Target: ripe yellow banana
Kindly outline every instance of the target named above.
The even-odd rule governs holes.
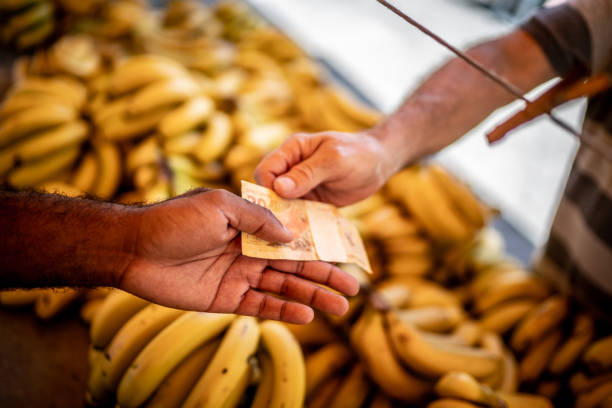
[[[270,356],[266,353],[261,353],[258,355],[258,359],[261,369],[261,378],[257,387],[251,406],[251,408],[267,408],[271,401],[273,392],[274,380],[274,367]]]
[[[537,304],[536,300],[526,299],[519,299],[517,300],[511,300],[503,303],[486,311],[481,318],[480,323],[486,330],[490,330],[503,335],[511,329],[529,313]]]
[[[358,103],[355,99],[350,97],[338,88],[329,85],[325,90],[328,96],[330,101],[332,101],[341,112],[363,127],[365,128],[372,127],[382,119],[382,113]]]
[[[255,147],[238,144],[231,147],[223,159],[223,164],[227,169],[232,170],[257,162],[263,157],[264,153]]]
[[[81,290],[66,288],[61,289],[49,290],[40,295],[36,300],[34,308],[36,316],[44,320],[51,319],[67,307],[74,301],[84,294]]]
[[[145,189],[153,185],[157,180],[159,176],[159,168],[155,165],[145,165],[140,167],[134,172],[133,181],[134,187],[139,190]]]
[[[431,341],[414,327],[404,323],[393,313],[387,313],[387,320],[390,340],[395,351],[404,363],[419,373],[428,377],[437,378],[449,371],[455,371],[462,370],[477,378],[483,378],[488,377],[501,370],[502,361],[500,357],[486,350],[450,344],[442,342]]]
[[[39,2],[41,3],[35,4],[9,19],[2,31],[2,36],[5,41],[12,41],[20,32],[24,31],[53,17],[54,8],[54,4],[50,2]]]
[[[607,371],[609,371],[612,366],[612,335],[598,340],[589,346],[585,352],[583,360],[593,372],[600,373]]]
[[[300,345],[282,323],[273,321],[266,321],[260,324],[262,342],[272,360],[274,369],[274,377],[273,394],[268,408],[299,408],[303,406],[305,395],[305,369],[303,355]]]
[[[512,352],[505,348],[504,347],[503,357],[504,361],[503,366],[503,372],[502,379],[498,388],[501,391],[509,393],[513,393],[518,390],[519,382],[519,373],[518,364]]]
[[[338,388],[336,393],[328,407],[333,408],[358,408],[362,407],[370,391],[370,385],[364,366],[360,363],[356,363],[349,373],[344,379]]]
[[[90,337],[92,346],[98,349],[102,349],[106,347],[120,328],[135,314],[149,303],[145,300],[130,294],[119,290],[114,290],[105,299],[103,304],[93,320],[90,329]]]
[[[241,316],[234,320],[225,334],[215,355],[183,404],[183,408],[206,408],[223,407],[227,403],[231,393],[240,384],[240,380],[249,372],[250,368],[249,360],[255,353],[259,342],[260,334],[259,324],[255,318],[247,316]]]
[[[122,378],[117,391],[117,400],[122,407],[137,407],[148,399],[163,380],[183,359],[197,348],[220,334],[234,319],[234,315],[191,312],[187,312],[164,329],[144,348],[132,363]]]
[[[312,346],[323,345],[338,340],[338,337],[334,330],[319,316],[315,316],[312,322],[308,324],[291,324],[285,323],[286,327],[290,330],[293,335],[302,346]]]
[[[202,346],[184,359],[163,381],[159,386],[151,398],[147,402],[145,406],[148,408],[179,408],[212,359],[220,343],[220,340],[213,340]]]
[[[190,131],[163,141],[163,149],[166,154],[171,155],[179,154],[180,155],[190,154],[194,150],[200,139],[202,137],[201,132],[195,131]]]
[[[67,169],[77,160],[80,150],[78,146],[72,146],[53,153],[39,160],[28,163],[10,172],[7,178],[9,183],[16,188],[24,188],[33,187],[56,177]]]
[[[32,91],[30,92],[18,92],[11,95],[3,102],[0,108],[0,120],[5,120],[9,117],[16,114],[24,109],[30,108],[42,104],[50,104],[62,102],[56,95]]]
[[[473,403],[495,408],[505,408],[505,404],[495,393],[491,388],[478,382],[475,378],[465,372],[457,371],[450,371],[442,376],[437,382],[435,386],[435,390],[438,396],[445,398],[451,398],[469,401]]]
[[[212,100],[204,96],[196,96],[182,104],[182,105],[171,111],[161,120],[158,126],[159,131],[164,137],[171,138],[177,136],[194,129],[204,124],[214,110],[214,104]]]
[[[15,154],[18,159],[24,162],[40,159],[52,153],[67,147],[72,146],[81,142],[86,138],[89,132],[89,125],[84,121],[79,120],[68,122],[46,131],[42,131],[18,144],[14,149]]]
[[[129,92],[153,82],[169,78],[188,75],[186,69],[173,59],[159,55],[141,55],[132,57],[120,64],[113,73],[110,82],[110,91],[115,95]]]
[[[549,370],[552,374],[561,375],[567,371],[577,362],[584,351],[594,338],[595,330],[593,319],[589,316],[585,314],[580,314],[575,317],[573,331],[570,337],[559,348],[553,357],[549,366]]]
[[[82,191],[88,193],[92,193],[99,174],[99,166],[97,156],[92,152],[87,152],[83,157],[72,174],[70,181],[70,184]]]
[[[170,111],[168,107],[163,107],[138,115],[133,115],[121,114],[115,115],[107,119],[104,123],[100,125],[102,136],[107,139],[112,140],[129,140],[145,134],[155,129],[161,119]]]
[[[77,115],[76,111],[73,107],[59,103],[50,103],[37,105],[24,109],[9,117],[0,124],[0,145],[6,145],[18,139],[27,134],[47,128],[65,123],[75,119]]]
[[[262,151],[266,152],[274,149],[281,145],[295,130],[293,126],[287,121],[276,121],[259,124],[251,128],[240,136],[238,143],[254,147]]]
[[[92,112],[93,119],[96,124],[101,127],[105,125],[106,121],[114,117],[121,116],[126,116],[128,107],[131,101],[131,98],[127,96],[118,98],[109,102],[107,101],[100,103],[100,106],[90,106],[90,109]]]
[[[507,405],[508,408],[522,408],[526,407],[533,408],[553,408],[552,404],[547,398],[540,396],[531,394],[521,393],[509,393],[498,391],[497,394]]]
[[[427,254],[431,248],[430,242],[417,234],[408,234],[389,239],[383,239],[381,242],[385,253],[389,255],[402,254]]]
[[[34,303],[42,294],[47,292],[49,289],[16,289],[14,290],[4,290],[0,292],[0,305],[12,307],[18,307],[30,305]]]
[[[128,113],[132,115],[138,115],[157,110],[160,108],[174,105],[185,101],[197,95],[200,91],[199,85],[192,79],[188,76],[180,76],[154,82],[137,91],[132,98],[128,107]]]
[[[437,400],[436,400],[427,405],[427,408],[477,408],[480,406],[469,402],[456,399],[448,398],[442,398]]]
[[[212,114],[209,119],[207,128],[202,138],[195,148],[194,154],[197,159],[205,163],[218,159],[229,147],[233,139],[233,132],[230,118],[223,112],[217,111]]]
[[[515,351],[523,351],[531,344],[538,340],[544,335],[558,326],[569,312],[569,307],[568,300],[564,297],[560,295],[553,295],[534,309],[522,320],[514,331],[510,340],[510,344]]]
[[[446,332],[453,329],[466,318],[462,308],[454,306],[431,306],[428,307],[398,310],[396,313],[398,318],[406,324],[410,324],[421,330],[432,332]]]
[[[100,140],[94,143],[94,149],[99,165],[99,174],[92,190],[92,195],[107,200],[112,198],[115,194],[121,181],[122,171],[122,165],[121,154],[118,147],[113,143]]]
[[[460,212],[476,229],[480,229],[486,224],[487,218],[485,212],[485,208],[468,188],[459,181],[455,179],[444,169],[441,166],[433,164],[427,168],[432,181],[440,186],[446,193],[455,206]]]
[[[508,273],[501,275],[498,279],[494,279],[491,288],[480,296],[475,297],[474,302],[474,310],[478,313],[482,313],[495,306],[500,304],[505,301],[517,298],[530,298],[538,300],[546,297],[550,292],[549,286],[539,278],[535,277],[522,277]]]
[[[213,181],[222,179],[225,175],[225,170],[219,162],[210,162],[203,164],[198,163],[192,160],[191,158],[184,155],[170,155],[166,157],[170,169],[175,172],[183,172],[196,179],[203,180],[209,180]]]
[[[97,73],[100,74],[101,57],[92,38],[84,35],[66,35],[57,41],[49,51],[53,60],[58,67],[63,71],[80,78],[90,78]]]
[[[562,339],[562,333],[560,329],[557,329],[534,341],[526,351],[519,363],[519,374],[521,382],[529,382],[538,379],[550,362]]]
[[[384,394],[380,392],[378,392],[374,397],[370,403],[368,407],[371,408],[393,408],[392,401]]]
[[[342,376],[336,375],[322,383],[316,392],[312,394],[309,398],[307,398],[305,406],[309,408],[327,408],[334,396],[338,391],[343,379]]]
[[[390,344],[384,327],[383,316],[372,310],[366,310],[351,330],[350,337],[351,343],[363,361],[370,376],[382,390],[392,397],[408,403],[415,403],[420,401],[432,391],[432,384],[415,376],[401,365],[396,358]]]
[[[90,404],[95,406],[98,405],[108,405],[112,399],[112,395],[104,393],[101,384],[103,384],[104,378],[104,366],[106,362],[103,350],[99,350],[90,345],[88,356],[89,370],[87,382],[86,400]],[[96,397],[91,394],[91,390],[94,390]]]
[[[444,334],[432,333],[423,331],[421,334],[427,341],[435,343],[455,345],[457,346],[472,347],[481,342],[484,335],[482,327],[478,323],[468,320],[461,323],[449,334]]]
[[[106,359],[104,388],[110,392],[114,392],[124,373],[137,355],[153,337],[175,320],[184,312],[176,309],[168,308],[153,304],[149,304],[129,319],[115,335],[105,351],[105,355]]]
[[[133,173],[138,168],[145,165],[151,165],[149,164],[157,165],[161,157],[161,153],[158,140],[154,135],[145,139],[136,145],[127,153],[125,163],[126,169],[128,173]]]
[[[316,390],[319,385],[323,383],[350,362],[352,357],[350,349],[346,345],[341,342],[334,342],[326,345],[308,356],[305,361],[306,373],[306,396],[308,397]]]
[[[11,98],[27,94],[34,96],[39,95],[47,95],[54,96],[57,102],[71,106],[78,111],[83,108],[87,99],[87,91],[86,87],[76,80],[69,77],[59,77],[47,78],[29,76],[16,85],[15,89],[10,92],[9,97]]]
[[[431,255],[427,253],[419,254],[413,254],[407,253],[405,254],[395,254],[390,257],[386,266],[387,272],[392,276],[403,275],[420,276],[424,276],[433,268],[434,260]]]
[[[569,383],[570,387],[574,394],[581,394],[591,390],[599,386],[612,381],[612,372],[605,373],[595,376],[589,377],[582,372],[578,372],[571,376]]]
[[[546,380],[539,383],[536,389],[536,394],[543,396],[549,399],[553,399],[557,396],[561,389],[562,385],[560,380]]]
[[[95,299],[90,299],[85,302],[81,307],[79,312],[79,316],[83,322],[89,325],[98,311],[102,304],[104,300],[103,298],[93,298]]]

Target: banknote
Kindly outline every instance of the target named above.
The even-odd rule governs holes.
[[[329,204],[300,199],[290,200],[282,198],[269,189],[246,181],[242,181],[242,197],[249,201],[269,209],[279,220],[282,224],[292,232],[294,239],[288,243],[271,243],[244,232],[242,234],[242,253],[247,256],[258,258],[297,260],[303,261],[318,260],[332,262],[353,263],[371,273],[371,269],[364,245],[356,227],[347,219],[343,217],[335,206]]]

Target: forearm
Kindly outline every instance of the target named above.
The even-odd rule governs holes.
[[[407,99],[397,111],[372,130],[373,134],[382,140],[390,157],[388,162],[393,163],[391,173],[406,165],[441,149],[459,138],[486,118],[491,112],[516,98],[463,61],[456,57],[433,74]],[[476,46],[468,51],[469,55],[484,66],[492,70],[524,92],[553,77],[554,72],[547,59],[536,42],[525,32],[518,30],[504,37]]]
[[[0,192],[0,275],[0,287],[79,286],[114,286],[131,260],[138,232],[138,208],[84,199],[75,199],[49,194]]]

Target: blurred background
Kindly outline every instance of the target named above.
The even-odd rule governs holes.
[[[310,54],[322,60],[341,80],[345,80],[360,95],[376,107],[389,114],[419,85],[426,75],[452,56],[449,52],[373,0],[249,0],[263,15],[297,41]],[[500,209],[511,226],[503,225],[502,229],[514,228],[521,237],[508,245],[516,245],[521,258],[528,257],[532,246],[539,247],[545,242],[577,145],[573,137],[544,118],[532,122],[516,131],[494,146],[489,146],[485,140],[484,133],[523,104],[517,103],[499,110],[459,141],[434,157],[468,182],[483,199]],[[419,1],[397,0],[394,5],[454,45],[463,49],[478,42],[501,35],[529,17],[544,2],[540,0],[439,0]],[[581,101],[561,107],[556,114],[577,127],[581,124],[585,103]],[[514,231],[505,231],[506,236]]]

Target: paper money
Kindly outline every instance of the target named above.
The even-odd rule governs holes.
[[[290,200],[282,198],[267,188],[244,181],[242,181],[242,198],[269,209],[279,220],[286,227],[293,233],[294,240],[285,244],[268,242],[242,231],[242,253],[247,256],[258,258],[297,260],[303,261],[318,260],[332,262],[353,263],[371,273],[371,269],[363,243],[357,229],[350,221],[343,217],[335,206],[329,204],[300,199]]]

